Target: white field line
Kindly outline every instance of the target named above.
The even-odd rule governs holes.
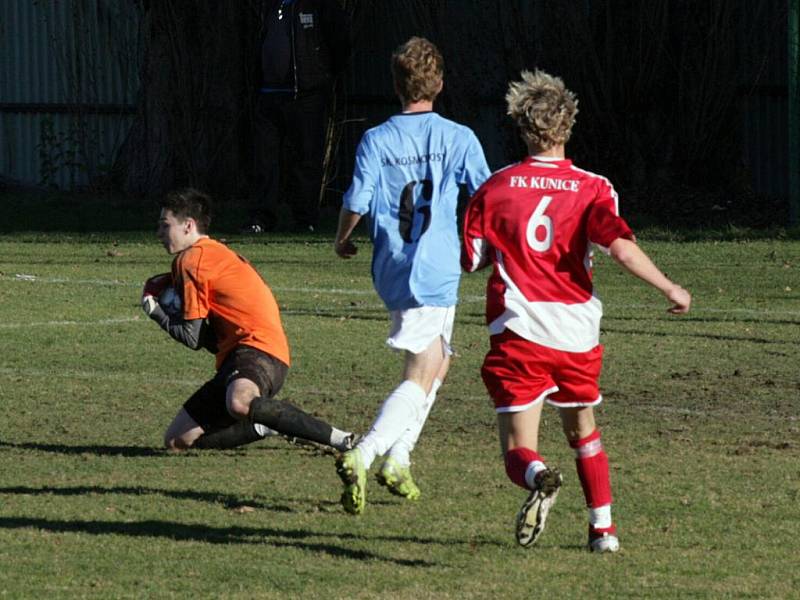
[[[117,286],[117,285],[128,286],[136,286],[141,287],[144,283],[134,283],[117,280],[87,279],[78,279],[47,277],[40,277],[35,275],[23,274],[17,274],[13,276],[0,276],[0,280],[27,283],[38,283],[55,284],[64,283],[80,285]]]
[[[54,371],[39,369],[26,369],[0,368],[0,377],[17,377],[21,376],[35,378],[86,379],[92,380],[129,381],[141,382],[145,380],[149,383],[160,384],[174,384],[190,386],[201,386],[211,375],[211,370],[207,376],[200,375],[197,379],[181,379],[169,377],[154,378],[149,374],[145,377],[140,374],[130,373],[107,373],[92,371],[74,371],[70,370]]]
[[[83,285],[141,287],[142,283],[127,282],[119,280],[85,279],[51,278],[30,275],[18,274],[14,276],[0,276],[0,281],[8,281],[28,283],[44,283],[49,284],[62,283]],[[727,308],[699,307],[695,306],[691,311],[696,314],[735,314],[761,316],[781,316],[800,317],[800,310],[780,310],[745,308]],[[334,295],[357,296],[377,296],[375,290],[369,289],[326,288],[269,286],[277,293],[325,294]],[[615,304],[609,306],[613,310],[621,309],[652,310],[660,310],[661,305],[651,304]],[[460,298],[460,304],[481,304],[485,302],[485,297],[478,295],[465,295]],[[377,305],[366,307],[348,307],[348,310],[382,308],[384,305]]]
[[[117,318],[113,318],[90,321],[59,320],[34,322],[16,323],[0,323],[0,329],[14,329],[34,327],[69,326],[104,326],[125,323],[136,322],[142,320],[138,317],[121,317]]]

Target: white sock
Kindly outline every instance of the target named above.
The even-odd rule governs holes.
[[[366,469],[369,467],[377,456],[385,454],[408,428],[414,425],[424,413],[426,397],[424,390],[417,383],[407,380],[401,383],[384,401],[370,431],[358,445]]]
[[[589,509],[589,521],[591,526],[597,529],[605,529],[612,526],[611,507],[611,503],[603,506]]]
[[[425,423],[435,401],[438,389],[442,386],[442,382],[436,378],[432,384],[431,389],[425,401],[426,405],[424,411],[420,420],[412,426],[407,429],[389,450],[389,456],[395,460],[399,465],[406,467],[410,466],[410,454],[413,450],[418,440]]]
[[[263,438],[274,435],[278,435],[278,432],[262,424],[258,423],[253,424],[255,432]]]
[[[348,437],[353,433],[345,431],[332,427],[332,430],[330,438],[330,445],[335,448],[342,447]]]
[[[546,465],[541,461],[536,460],[530,463],[526,469],[525,474],[525,481],[528,486],[531,490],[535,490],[538,487],[535,480],[538,473],[547,469]]]

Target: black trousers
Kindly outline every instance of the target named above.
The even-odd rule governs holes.
[[[323,159],[331,90],[326,89],[309,92],[300,92],[296,98],[292,94],[282,93],[261,93],[257,100],[255,124],[255,178],[256,186],[254,203],[251,216],[262,221],[268,226],[274,225],[277,205],[281,203],[289,204],[296,225],[302,228],[317,225],[323,170]],[[286,175],[286,181],[281,180],[281,173]]]

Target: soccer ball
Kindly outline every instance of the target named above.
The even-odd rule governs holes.
[[[162,291],[158,300],[159,304],[166,314],[171,317],[182,317],[182,300],[180,295],[173,286],[169,286]]]

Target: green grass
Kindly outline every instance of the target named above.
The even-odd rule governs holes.
[[[496,438],[494,416],[478,373],[488,340],[482,317],[483,274],[464,278],[454,341],[459,352],[416,451],[414,472],[424,495],[419,503],[405,503],[369,481],[367,511],[358,519],[345,514],[338,503],[340,487],[331,456],[273,439],[236,451],[168,455],[159,449],[163,430],[186,397],[213,373],[213,357],[181,348],[142,315],[137,303],[144,278],[168,268],[169,258],[142,227],[119,233],[36,233],[33,224],[0,236],[0,597],[5,598],[296,598],[788,598],[798,593],[797,542],[800,537],[800,424],[798,420],[800,333],[800,242],[781,239],[676,242],[640,240],[666,272],[694,292],[694,312],[681,319],[665,314],[666,304],[651,290],[621,273],[606,257],[599,257],[595,276],[606,307],[602,338],[607,350],[602,384],[605,400],[598,413],[610,457],[622,551],[613,557],[585,553],[586,519],[579,485],[553,409],[545,409],[541,450],[566,473],[565,486],[539,545],[526,551],[514,545],[512,520],[525,494],[506,479]],[[369,280],[369,244],[352,262],[335,259],[327,237],[230,238],[233,247],[252,260],[276,292],[295,361],[281,396],[343,427],[365,430],[400,374],[400,358],[383,346],[388,320]]]

